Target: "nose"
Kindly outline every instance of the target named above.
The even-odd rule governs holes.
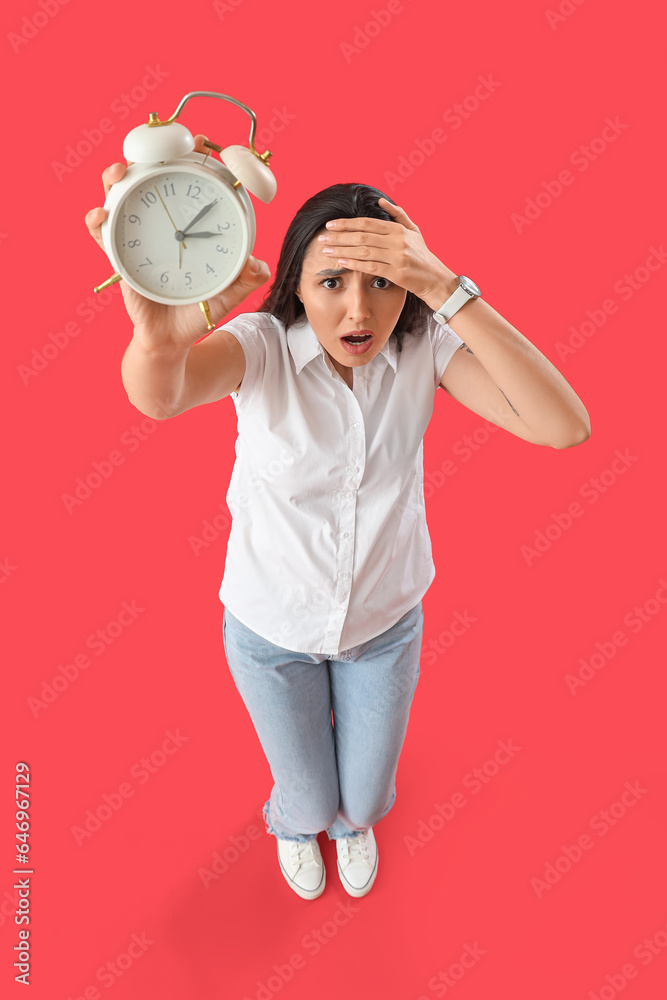
[[[358,272],[351,279],[348,286],[346,298],[346,304],[347,314],[350,322],[357,324],[361,323],[371,315],[369,291],[365,286],[363,279],[365,276]]]

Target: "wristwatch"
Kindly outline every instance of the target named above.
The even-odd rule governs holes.
[[[462,275],[458,277],[458,287],[454,292],[434,314],[436,321],[442,325],[446,324],[464,304],[479,297],[481,293],[477,285],[468,277]]]

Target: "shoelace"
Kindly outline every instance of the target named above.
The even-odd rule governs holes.
[[[357,836],[352,838],[342,838],[342,843],[341,847],[342,855],[342,859],[345,864],[357,861],[365,863],[368,867],[372,867],[370,859],[369,846],[366,833],[362,833]]]
[[[319,860],[315,857],[313,847],[312,840],[299,842],[295,841],[290,841],[290,865],[294,867],[294,874],[297,874],[301,868],[306,868],[312,865],[319,867]]]

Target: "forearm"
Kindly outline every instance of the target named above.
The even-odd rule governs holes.
[[[190,347],[169,345],[150,349],[143,344],[135,332],[121,361],[121,377],[130,402],[141,412],[154,419],[165,419],[179,413],[179,401],[182,397],[184,388],[186,363]]]
[[[555,447],[561,446],[560,442],[582,441],[590,435],[590,418],[584,405],[567,381],[549,360],[524,336],[485,301],[482,297],[467,303],[457,311],[448,324],[466,344],[480,362],[516,412],[530,429],[546,441],[553,441]],[[428,304],[436,311],[457,287],[456,275],[429,298]]]

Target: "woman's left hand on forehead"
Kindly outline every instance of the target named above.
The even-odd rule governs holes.
[[[320,237],[323,258],[334,261],[336,265],[385,278],[424,299],[455,275],[427,247],[419,229],[403,209],[380,197],[378,205],[396,220],[388,221],[366,217],[332,220],[334,225],[327,223],[328,235],[325,241]]]

